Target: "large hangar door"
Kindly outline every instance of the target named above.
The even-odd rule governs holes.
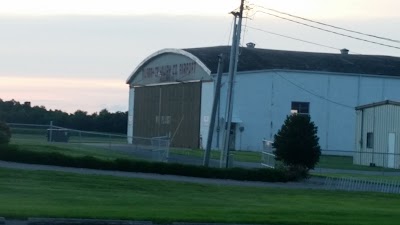
[[[139,87],[135,89],[134,108],[134,136],[147,137],[164,136],[169,135],[172,141],[171,146],[177,147],[198,148],[200,139],[200,123],[201,101],[201,82],[193,82],[189,83],[185,83],[166,85]]]

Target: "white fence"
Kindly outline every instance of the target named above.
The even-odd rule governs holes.
[[[275,161],[275,156],[273,153],[274,150],[272,146],[273,142],[272,141],[264,140],[263,141],[263,150],[261,154],[261,165],[265,167],[271,168],[275,168],[276,160]]]
[[[337,178],[327,177],[325,180],[324,185],[326,189],[331,190],[357,191],[373,192],[392,193],[396,194],[400,194],[400,181],[396,180],[391,181],[383,180],[375,181],[367,180],[352,178]]]

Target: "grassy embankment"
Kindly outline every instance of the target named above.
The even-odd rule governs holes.
[[[73,156],[83,156],[90,155],[101,159],[112,160],[117,158],[128,159],[136,159],[134,155],[124,152],[116,151],[112,150],[112,144],[121,143],[121,140],[113,140],[111,146],[103,143],[102,147],[84,144],[79,142],[75,143],[48,143],[44,137],[35,135],[19,135],[12,139],[12,143],[17,145],[22,149],[41,152],[56,152]],[[372,176],[360,175],[356,173],[352,174],[336,172],[335,174],[327,173],[322,173],[317,169],[319,168],[340,169],[362,171],[376,171],[383,172],[400,171],[398,170],[376,167],[353,165],[352,157],[348,156],[338,156],[322,155],[314,173],[318,175],[338,177],[353,177],[371,180],[377,180],[381,179],[388,180],[399,180],[398,177],[390,176],[380,177],[382,176]],[[233,153],[235,161],[260,163],[261,159],[261,152],[239,151],[234,151]],[[204,153],[204,150],[194,149],[177,149],[171,148],[170,153],[202,158]],[[215,159],[219,159],[220,155],[220,151],[211,151],[211,158]],[[98,142],[107,141],[107,139],[99,139]]]
[[[7,169],[0,169],[0,215],[10,218],[46,217],[121,219],[148,220],[159,222],[184,221],[201,222],[258,223],[271,224],[322,224],[326,225],[343,224],[361,224],[365,225],[388,224],[397,224],[400,219],[399,207],[400,195],[350,192],[343,192],[245,187],[232,187],[213,185],[207,185],[111,177],[109,176],[81,175],[57,172],[24,171]]]

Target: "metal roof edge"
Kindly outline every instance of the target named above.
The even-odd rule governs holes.
[[[191,59],[197,63],[208,75],[212,75],[210,70],[199,58],[192,54],[186,51],[181,49],[167,48],[155,52],[149,56],[144,59],[135,69],[130,75],[126,81],[126,84],[130,84],[133,79],[134,78],[136,73],[151,59],[164,54],[172,53],[182,55],[187,57]]]
[[[400,102],[390,100],[386,100],[384,101],[376,102],[372,103],[359,106],[355,107],[356,110],[362,110],[362,109],[374,107],[384,105],[393,105],[400,106]]]
[[[262,70],[254,70],[238,71],[237,74],[254,73],[260,73],[273,72],[271,73],[278,72],[282,72],[299,73],[318,74],[330,75],[347,76],[353,76],[372,77],[380,77],[391,78],[400,79],[400,76],[388,75],[369,74],[363,73],[352,73],[336,72],[326,71],[308,70],[304,70],[284,69],[264,69]]]

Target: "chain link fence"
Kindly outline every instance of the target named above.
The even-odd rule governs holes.
[[[392,153],[370,152],[338,151],[326,150],[321,152],[320,159],[314,170],[311,171],[312,174],[321,175],[326,177],[322,184],[326,189],[333,190],[358,191],[391,193],[400,194],[400,154]],[[268,140],[263,140],[263,150],[261,153],[261,167],[275,168],[281,163],[275,160],[274,149],[272,146],[273,142]]]
[[[396,153],[365,151],[361,152],[351,151],[322,150],[319,162],[316,166],[316,171],[320,171],[326,169],[351,170],[364,171],[391,172],[396,171],[400,172],[400,154]],[[274,150],[275,150],[272,146],[273,142],[268,140],[263,140],[263,150],[261,153],[261,165],[265,167],[274,168],[278,162],[275,159]]]
[[[132,141],[132,144],[128,144],[128,135],[95,132],[64,128],[52,124],[46,125],[31,124],[11,123],[7,123],[10,128],[12,135],[11,142],[15,144],[42,145],[62,146],[63,147],[75,149],[82,149],[82,152],[89,152],[85,149],[97,150],[100,152],[104,153],[104,150],[114,153],[116,152],[133,158],[154,161],[168,162],[170,142],[169,137],[154,137],[150,138],[140,137],[129,137]]]
[[[170,137],[154,137],[150,138],[140,137],[129,137],[125,135],[84,131],[59,127],[51,124],[45,125],[9,123],[12,133],[11,143],[62,146],[68,148],[74,148],[82,152],[89,148],[94,151],[86,151],[87,154],[100,153],[104,156],[108,154],[113,154],[118,156],[125,156],[142,160],[168,162],[191,164],[198,165],[202,165],[202,152],[197,150],[170,149]],[[400,164],[400,154],[395,154],[371,152],[330,151],[323,151],[319,161],[312,173],[325,175],[330,174],[347,174],[379,176],[384,176],[396,174],[400,175],[399,162]],[[235,162],[231,166],[251,168],[256,168],[263,167],[274,168],[281,163],[275,160],[274,150],[272,147],[272,142],[264,139],[263,144],[264,148],[262,152],[233,152],[235,155]],[[213,165],[218,166],[217,159],[212,161]]]

